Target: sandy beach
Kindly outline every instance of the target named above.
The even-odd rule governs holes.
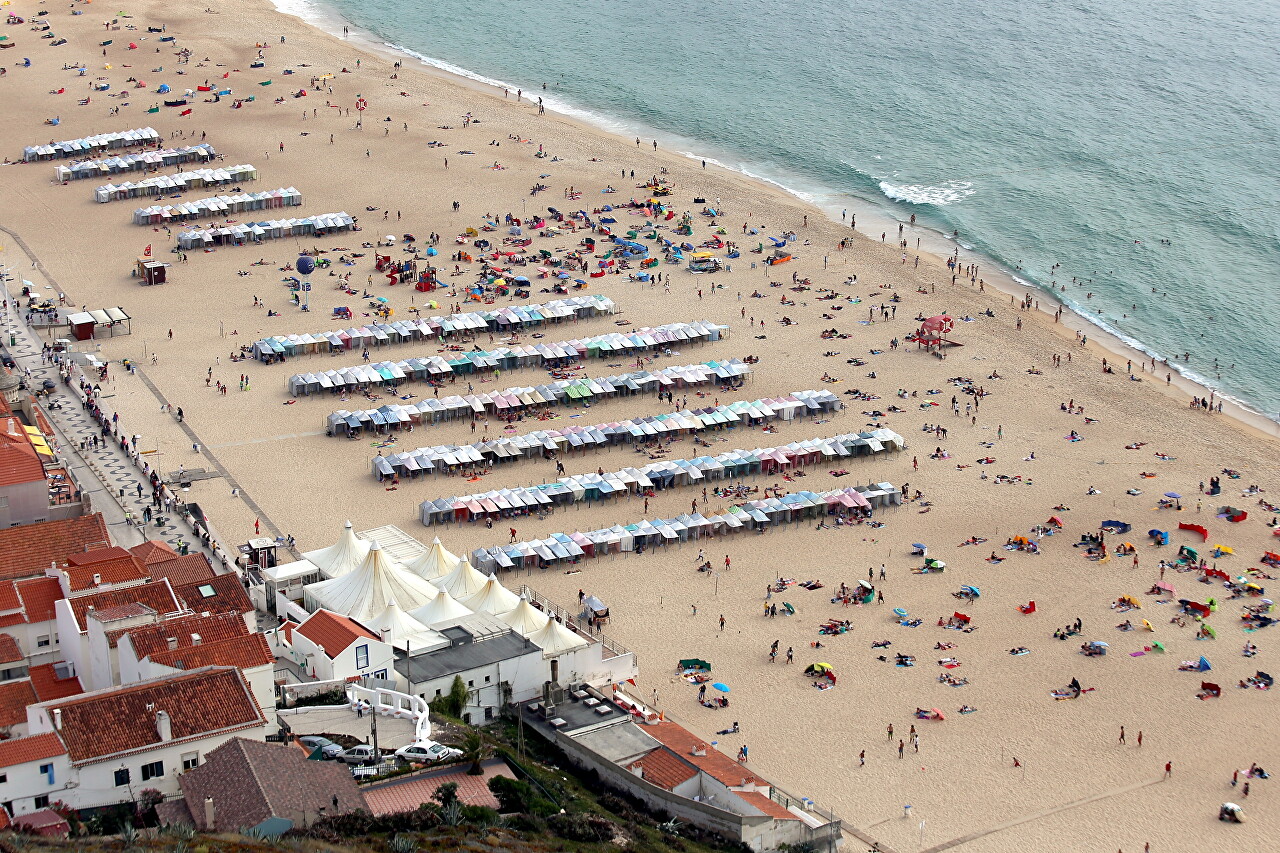
[[[850,826],[898,851],[935,849],[967,835],[962,851],[1265,850],[1280,828],[1274,781],[1254,780],[1247,800],[1228,784],[1234,771],[1275,761],[1274,691],[1238,688],[1240,680],[1280,665],[1273,628],[1245,634],[1239,599],[1199,571],[1164,572],[1176,595],[1146,595],[1184,544],[1234,579],[1253,569],[1280,573],[1258,561],[1277,544],[1263,500],[1280,502],[1274,423],[1189,408],[1195,390],[1135,355],[1106,349],[1084,323],[1055,319],[1047,299],[1023,309],[990,271],[952,275],[943,258],[916,250],[917,231],[857,233],[780,191],[639,140],[616,137],[537,108],[536,94],[494,91],[318,31],[258,0],[230,0],[211,13],[136,1],[109,31],[97,6],[54,7],[18,0],[5,10],[28,20],[5,28],[16,49],[4,51],[2,154],[17,162],[24,146],[151,125],[172,145],[213,144],[225,165],[253,164],[261,176],[244,191],[297,187],[306,201],[291,217],[342,211],[359,218],[360,232],[172,255],[177,233],[130,223],[134,208],[173,201],[154,198],[95,203],[96,179],[55,183],[53,161],[7,165],[0,172],[0,262],[14,264],[20,238],[40,264],[22,272],[45,298],[64,290],[69,306],[122,306],[132,318],[132,334],[96,340],[111,368],[102,399],[162,470],[219,466],[230,475],[198,482],[189,489],[231,547],[253,536],[255,521],[311,550],[333,542],[347,518],[358,530],[394,523],[425,542],[437,534],[455,554],[506,542],[510,525],[525,539],[643,519],[638,497],[502,523],[424,528],[417,520],[421,501],[555,479],[554,463],[527,459],[478,478],[423,476],[390,490],[369,473],[376,442],[326,436],[326,415],[395,401],[288,396],[289,375],[360,364],[361,352],[303,356],[272,365],[229,359],[263,336],[333,330],[372,321],[369,297],[386,297],[398,318],[434,299],[444,315],[476,278],[480,263],[454,263],[455,235],[492,221],[647,200],[652,175],[671,182],[673,210],[693,216],[695,246],[722,229],[743,251],[728,271],[699,275],[663,262],[661,285],[608,274],[576,292],[610,296],[620,313],[538,330],[548,342],[701,319],[730,326],[730,337],[657,357],[654,368],[755,355],[754,372],[739,392],[688,393],[690,407],[817,389],[839,394],[846,407],[829,420],[717,434],[708,453],[778,445],[884,425],[906,438],[907,450],[842,462],[848,477],[814,465],[802,478],[748,477],[748,486],[817,491],[885,481],[909,486],[913,501],[875,514],[882,527],[788,528],[512,577],[566,604],[581,587],[612,606],[610,633],[639,654],[642,697],[657,691],[659,708],[732,755],[745,742],[757,772],[836,811]],[[428,294],[385,283],[366,241],[440,233],[438,265],[445,288]],[[673,409],[647,395],[515,425],[515,432],[601,423]],[[707,710],[675,672],[677,659],[703,657],[732,689],[729,709]],[[284,267],[317,248],[335,264],[312,275],[309,313],[292,304]],[[1109,519],[1133,525],[1106,544],[1134,543],[1137,553],[1093,562],[1076,543]],[[415,429],[383,452],[474,440],[466,420]],[[924,316],[956,317],[944,360],[905,342]],[[634,466],[644,458],[625,445],[563,459],[569,474]],[[523,369],[446,386],[441,395],[545,383],[546,371]],[[1216,639],[1196,640],[1197,623],[1173,624],[1178,600],[1214,597]],[[162,83],[179,92],[209,83],[234,94],[149,113]],[[840,584],[862,580],[871,567],[885,602],[849,608],[831,602]],[[647,517],[672,517],[703,501],[701,489],[686,486],[651,497]],[[147,246],[171,266],[168,284],[144,288],[129,273]],[[795,605],[796,615],[765,618],[766,588],[780,577],[824,584],[771,594]],[[820,660],[840,674],[836,688],[819,692],[801,670]],[[570,252],[587,232],[534,238],[531,251]],[[769,237],[793,231],[793,261],[768,267]],[[914,574],[913,542],[948,564],[944,574]],[[533,292],[493,304],[533,304],[557,298],[528,266]],[[584,361],[584,374],[598,377],[636,369],[625,359]],[[434,345],[381,349],[373,360],[438,354]],[[1222,801],[1244,805],[1246,827],[1216,821]],[[946,630],[935,623],[959,609],[977,630]],[[1061,702],[1049,695],[1076,677],[1089,693]],[[45,19],[66,44],[51,49],[30,24]],[[1001,548],[1014,535],[1037,540],[1039,555]],[[830,619],[852,620],[848,633],[820,637],[817,627]],[[772,641],[794,649],[794,665],[768,660]],[[642,227],[647,217],[619,211],[619,231]],[[1109,642],[1109,655],[1084,657],[1081,642]],[[1221,698],[1197,699],[1202,680],[1222,685]],[[679,441],[669,458],[702,455],[691,441]],[[1051,635],[1080,618],[1083,632],[1063,641]],[[1227,505],[1249,512],[1239,524],[1216,516]],[[914,719],[915,708],[942,709],[946,721]],[[952,597],[963,584],[982,589],[974,603]],[[1031,534],[1055,515],[1063,524],[1050,537]],[[1177,671],[1204,654],[1212,673]],[[1120,614],[1111,605],[1129,594],[1142,608]],[[1149,529],[1172,531],[1168,546],[1152,546]],[[700,546],[718,575],[694,571]],[[896,607],[923,621],[915,628],[898,625]],[[1159,507],[1164,492],[1179,493],[1181,509]],[[184,201],[224,193],[223,189],[187,190]],[[722,211],[714,227],[695,197]],[[338,305],[356,311],[350,323],[331,318]],[[938,682],[940,673],[969,679],[962,687]],[[895,667],[894,654],[914,655],[914,667]],[[1177,525],[1205,525],[1208,540]],[[715,737],[737,720],[741,735]],[[183,407],[182,426],[163,406]],[[338,289],[345,272],[357,296]],[[1221,476],[1221,495],[1202,493]]]

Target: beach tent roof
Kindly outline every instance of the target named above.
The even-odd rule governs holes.
[[[304,553],[304,557],[319,569],[327,578],[335,578],[348,573],[361,564],[366,557],[370,548],[370,543],[359,539],[355,535],[351,521],[346,521],[342,535],[336,543],[328,547]]]
[[[489,580],[485,575],[472,567],[467,557],[464,556],[449,574],[431,581],[435,586],[443,590],[447,590],[454,598],[460,601],[470,597],[482,589]]]
[[[547,623],[539,630],[528,635],[527,638],[542,649],[544,658],[554,657],[588,645],[588,641],[579,636],[554,619],[548,619]]]
[[[436,537],[429,548],[421,555],[406,565],[406,568],[415,574],[429,581],[434,581],[445,576],[457,568],[460,558],[450,552],[441,544],[440,539]]]
[[[307,591],[325,608],[365,623],[382,615],[392,601],[403,602],[406,607],[415,608],[427,603],[435,596],[437,590],[426,581],[409,572],[389,558],[375,541],[370,546],[364,561],[355,569],[339,577],[310,586]]]
[[[365,626],[375,633],[381,635],[385,641],[391,643],[409,637],[430,632],[429,627],[413,617],[400,608],[397,602],[393,599],[382,613],[364,622]]]
[[[409,613],[416,619],[429,626],[469,615],[473,612],[453,598],[446,590],[441,589],[436,591],[436,596],[426,604]]]
[[[519,605],[521,599],[498,582],[495,575],[491,574],[486,582],[479,591],[461,602],[473,611],[490,613],[496,616],[511,611]]]
[[[509,626],[516,632],[526,637],[539,631],[544,628],[549,619],[548,615],[534,607],[525,596],[521,596],[520,600],[515,608],[507,612],[498,614],[497,618]]]

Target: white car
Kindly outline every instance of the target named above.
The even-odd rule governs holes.
[[[434,763],[458,759],[463,754],[460,750],[431,741],[422,741],[402,747],[394,752],[397,758],[408,763]]]

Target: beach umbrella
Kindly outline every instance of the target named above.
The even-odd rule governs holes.
[[[395,243],[397,238],[393,235],[387,235],[384,239],[390,243]]]
[[[1182,495],[1178,493],[1172,492],[1167,492],[1163,494],[1165,497],[1173,499],[1181,499]]]
[[[712,684],[713,688],[721,692],[727,693],[730,692],[730,687],[722,682],[716,682]]]

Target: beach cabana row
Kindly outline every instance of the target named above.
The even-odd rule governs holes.
[[[202,143],[197,145],[137,152],[96,159],[81,160],[65,165],[55,166],[55,179],[60,183],[135,171],[146,171],[191,162],[207,162],[218,156],[212,144]]]
[[[871,432],[850,434],[791,443],[781,447],[738,450],[694,459],[660,460],[638,468],[630,467],[603,474],[592,472],[564,477],[549,483],[425,501],[420,506],[420,520],[424,525],[514,517],[538,512],[556,506],[611,499],[651,489],[656,491],[757,474],[769,474],[834,460],[867,455],[888,450],[899,450],[906,445],[901,436],[885,428]],[[848,507],[867,506],[850,497],[848,504],[839,499],[835,502]]]
[[[209,186],[217,186],[256,180],[259,172],[252,164],[242,164],[223,168],[201,169],[169,175],[156,175],[137,182],[125,182],[119,185],[109,184],[99,186],[95,191],[95,199],[99,204],[125,199],[177,193]]]
[[[669,354],[676,354],[672,347],[689,343],[719,340],[728,327],[707,323],[696,322],[671,324],[653,329],[645,328],[623,334],[615,333],[578,340],[503,347],[489,351],[456,349],[445,354],[417,359],[434,364],[433,373],[465,375],[528,367],[543,369],[564,366],[586,358],[621,358],[634,353],[661,350]],[[327,334],[328,352],[391,344],[394,327],[390,325],[353,329]],[[263,361],[277,360],[307,352],[325,351],[325,343],[312,337],[312,343],[292,346],[287,340],[267,339],[254,345],[253,355]]]
[[[209,197],[170,205],[159,205],[136,209],[133,215],[133,222],[137,225],[159,225],[212,216],[220,216],[302,205],[303,197],[297,189],[280,187],[276,190]]]
[[[136,129],[97,135],[76,139],[24,147],[23,158],[25,162],[92,156],[107,150],[154,144],[161,142],[162,136],[153,128],[146,127]]]
[[[572,426],[557,430],[546,430],[463,445],[442,445],[373,458],[373,473],[380,480],[389,476],[407,476],[454,471],[465,466],[512,461],[553,452],[566,452],[652,439],[666,436],[763,424],[773,420],[792,420],[805,415],[815,417],[842,408],[839,398],[825,390],[794,391],[785,397],[734,402],[730,404],[586,426]]]
[[[612,300],[602,295],[590,295],[552,301],[545,304],[515,305],[481,311],[407,319],[384,323],[376,323],[358,329],[360,341],[353,343],[349,340],[341,348],[350,348],[419,342],[431,339],[444,340],[458,335],[483,331],[506,333],[556,323],[615,313],[616,307]],[[289,345],[310,337],[313,341],[330,340],[331,336],[352,335],[352,329],[312,333],[308,335],[273,336],[254,343],[254,354],[265,361],[280,353],[290,354]]]
[[[736,387],[750,371],[750,366],[736,360],[670,367],[655,372],[643,371],[608,377],[558,380],[545,385],[509,388],[495,392],[424,399],[404,404],[389,404],[370,410],[332,412],[326,419],[326,432],[330,435],[354,435],[366,430],[381,433],[399,429],[406,424],[417,426],[487,414],[500,417],[536,406],[572,406],[620,396],[630,396],[721,382]],[[291,392],[294,397],[319,391],[364,388],[386,382],[395,385],[396,379],[386,380],[382,373],[390,371],[392,364],[384,363],[291,377]],[[393,366],[408,378],[429,379],[433,377],[426,365],[401,362]]]
[[[228,226],[184,231],[178,235],[179,248],[186,250],[197,250],[213,246],[237,246],[262,242],[266,240],[302,236],[317,236],[350,230],[354,224],[354,219],[343,211],[338,213],[322,214],[299,219],[295,218],[244,223]]]
[[[560,563],[575,563],[586,558],[649,550],[687,541],[721,537],[748,531],[760,534],[787,523],[849,515],[848,506],[859,507],[858,514],[868,518],[875,509],[901,504],[901,495],[893,484],[882,484],[817,493],[801,491],[781,498],[735,504],[722,514],[707,516],[700,513],[685,514],[669,519],[646,520],[584,532],[554,533],[547,538],[476,549],[471,556],[471,564],[480,572],[495,573],[501,569],[548,568]]]

